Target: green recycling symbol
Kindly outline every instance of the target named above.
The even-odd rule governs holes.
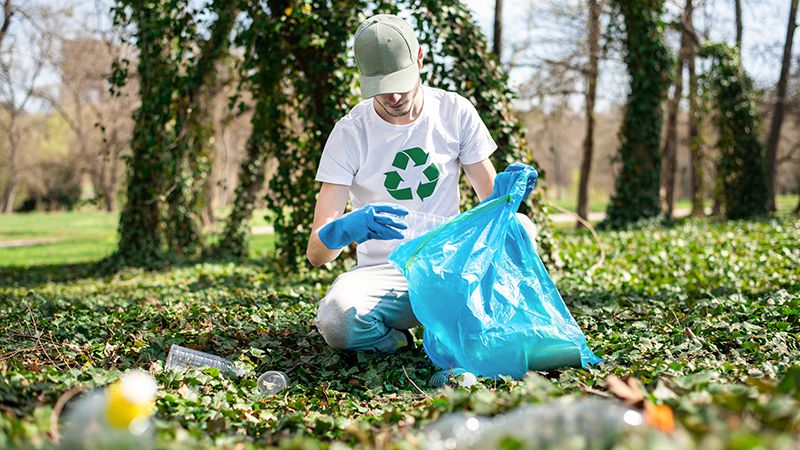
[[[429,159],[429,154],[419,147],[415,147],[401,151],[396,154],[392,163],[393,167],[402,171],[406,170],[410,161],[413,161],[415,167],[421,166],[427,163]],[[398,171],[392,170],[384,174],[385,178],[384,185],[388,192],[394,199],[401,200],[413,200],[413,193],[411,187],[400,187],[404,180]],[[440,172],[434,163],[430,163],[422,172],[428,182],[420,181],[416,189],[417,196],[422,200],[432,195],[438,182]]]

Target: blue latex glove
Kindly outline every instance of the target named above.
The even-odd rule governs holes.
[[[318,235],[325,247],[332,250],[340,249],[346,246],[351,242],[361,243],[371,239],[385,240],[400,239],[404,237],[398,230],[408,229],[407,223],[401,218],[408,214],[408,210],[401,206],[388,203],[374,203],[355,210],[327,224],[320,229]]]
[[[494,181],[494,186],[492,194],[481,202],[482,203],[499,197],[508,194],[511,189],[519,178],[525,174],[525,169],[528,168],[532,170],[532,175],[528,178],[523,200],[529,196],[533,189],[539,173],[532,167],[518,162],[508,165],[505,170],[497,175]]]

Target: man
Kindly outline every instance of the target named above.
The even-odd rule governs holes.
[[[401,242],[408,227],[404,217],[413,212],[449,217],[458,214],[459,200],[458,179],[461,166],[479,198],[484,200],[492,196],[496,172],[488,158],[497,147],[473,105],[458,94],[423,86],[420,79],[423,53],[410,25],[397,16],[381,14],[367,19],[358,27],[354,42],[356,63],[359,69],[363,101],[337,122],[324,148],[316,178],[321,183],[307,253],[308,260],[316,267],[334,260],[350,242],[358,242],[358,266],[336,278],[319,307],[316,324],[325,341],[332,347],[347,350],[371,350],[390,353],[413,343],[409,329],[419,325],[411,310],[405,278],[386,262],[389,252]],[[514,164],[498,177],[507,183],[513,179],[514,171],[527,166]],[[353,211],[343,216],[348,198],[353,202]],[[520,215],[529,231],[535,229],[527,217]],[[528,192],[532,189],[534,180],[530,180]]]

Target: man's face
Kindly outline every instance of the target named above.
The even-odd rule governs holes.
[[[389,116],[398,118],[406,116],[410,113],[414,104],[419,91],[419,81],[415,87],[415,88],[410,91],[403,93],[382,94],[375,97],[376,100],[379,104]]]

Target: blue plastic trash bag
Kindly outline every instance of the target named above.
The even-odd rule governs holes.
[[[398,246],[389,256],[389,261],[407,278],[412,309],[416,317],[425,328],[423,342],[425,350],[434,364],[443,369],[460,367],[478,375],[495,378],[501,375],[519,378],[529,370],[544,370],[568,366],[585,366],[602,362],[588,347],[585,337],[569,312],[516,214],[524,195],[527,179],[534,173],[529,169],[530,173],[517,179],[516,183],[508,187],[509,192],[461,214],[445,224],[420,237]]]

